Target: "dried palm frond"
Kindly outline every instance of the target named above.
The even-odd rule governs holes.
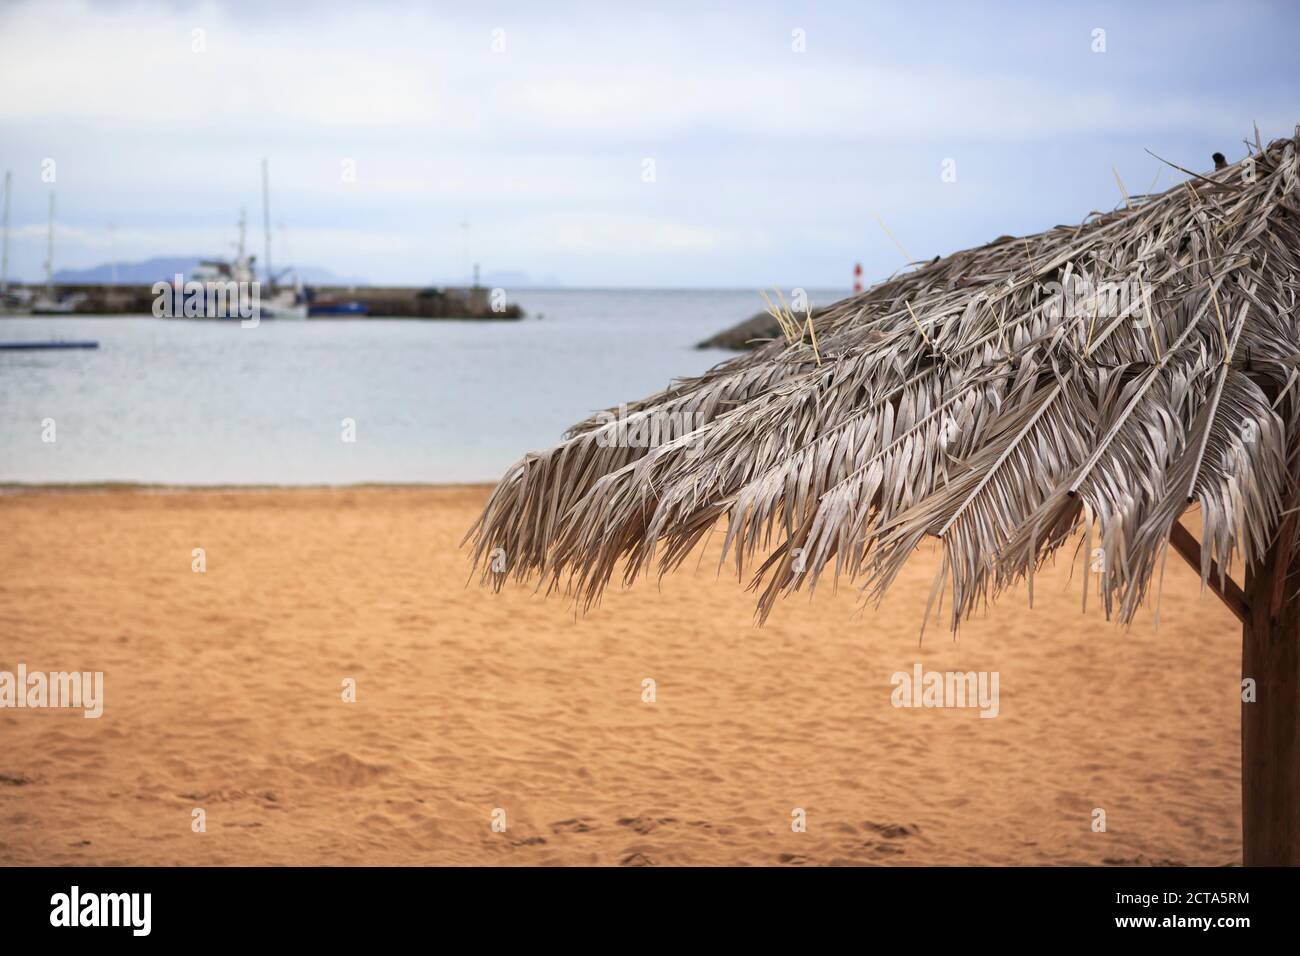
[[[577,424],[558,447],[524,457],[503,477],[470,534],[485,580],[501,585],[487,558],[500,547],[512,575],[570,593],[588,607],[620,568],[627,583],[656,566],[661,573],[676,567],[715,524],[726,518],[723,558],[760,588],[759,617],[766,617],[777,597],[817,583],[828,567],[880,597],[924,538],[941,538],[952,627],[1000,591],[1029,576],[1076,532],[1086,529],[1106,612],[1128,621],[1142,602],[1179,516],[1194,503],[1202,518],[1202,572],[1261,560],[1294,496],[1300,450],[1300,212],[1297,137],[1251,147],[1247,159],[1153,196],[1126,196],[1124,208],[1021,239],[1007,238],[919,266],[818,313],[811,350],[796,318],[786,341],[776,340],[627,407],[631,419],[685,414],[699,427],[653,447],[619,447],[606,414]]]

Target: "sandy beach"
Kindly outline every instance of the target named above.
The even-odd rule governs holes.
[[[649,865],[1239,864],[1240,856],[1239,625],[1175,556],[1167,564],[1159,630],[1145,611],[1129,631],[1106,622],[1095,605],[1080,613],[1080,568],[1057,567],[1037,578],[1032,611],[1023,591],[1007,595],[954,641],[941,625],[917,638],[936,563],[933,551],[915,556],[882,608],[861,610],[854,587],[782,603],[764,629],[753,627],[754,595],[715,569],[719,536],[681,573],[608,594],[602,606],[579,618],[568,601],[510,586],[498,596],[472,582],[460,540],[487,496],[487,487],[371,488],[328,490],[39,490],[0,495],[0,669],[104,671],[104,716],[90,720],[71,710],[0,709],[0,864]],[[999,716],[984,720],[972,709],[895,708],[890,676],[920,663],[928,670],[998,671]],[[1093,809],[1106,810],[1106,833],[1092,832]],[[205,549],[206,572],[192,571],[193,548]],[[806,813],[806,833],[791,830],[795,810]],[[192,829],[195,809],[205,812],[206,833]],[[346,680],[355,680],[356,702],[343,701]],[[655,702],[643,701],[644,680],[654,680]]]

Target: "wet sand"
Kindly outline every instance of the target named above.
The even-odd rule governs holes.
[[[0,864],[457,864],[805,864],[1239,864],[1239,626],[1175,555],[1168,562],[1158,631],[1146,611],[1128,631],[1080,609],[1080,577],[1063,564],[1037,577],[1032,611],[1023,591],[1008,594],[955,640],[934,626],[917,642],[936,562],[933,550],[918,554],[881,608],[861,610],[852,586],[786,601],[763,629],[753,627],[754,594],[715,570],[718,535],[696,567],[607,596],[601,608],[577,618],[570,603],[512,586],[499,596],[480,589],[458,544],[488,494],[482,487],[235,491],[47,490],[0,495],[0,670],[103,670],[104,716],[90,720],[71,710],[0,709]],[[895,708],[890,675],[924,669],[999,673],[999,716],[982,720],[975,709]],[[206,573],[192,571],[193,548],[205,549]],[[1093,832],[1094,808],[1106,811],[1106,832]],[[654,680],[655,702],[643,701],[645,679]],[[356,701],[343,701],[346,680],[355,680]],[[194,832],[195,809],[203,811],[207,831]],[[807,831],[791,830],[802,809]]]

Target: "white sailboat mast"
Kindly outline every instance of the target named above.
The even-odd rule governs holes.
[[[269,205],[269,181],[268,160],[263,157],[262,164],[263,194],[265,245],[265,263],[268,285],[272,290],[274,286],[274,278],[272,270],[271,244],[272,238]]]
[[[3,230],[2,250],[0,250],[0,296],[8,292],[8,267],[11,178],[11,171],[6,171],[4,181]]]
[[[54,298],[53,265],[54,237],[55,197],[52,191],[49,198],[49,214],[48,237],[46,266],[47,282],[46,294],[51,302]]]

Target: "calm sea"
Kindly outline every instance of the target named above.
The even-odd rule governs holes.
[[[96,351],[0,352],[0,482],[46,483],[129,482],[180,484],[341,484],[363,482],[474,482],[494,480],[523,453],[556,443],[565,428],[593,412],[661,389],[675,377],[701,373],[731,353],[695,350],[694,343],[761,310],[761,299],[752,291],[607,291],[537,290],[517,294],[529,317],[519,322],[364,320],[266,321],[248,330],[233,322],[124,318],[0,318],[0,341],[92,339],[101,343]],[[814,303],[830,303],[844,293],[811,293]],[[345,418],[355,422],[355,442],[343,441]]]

